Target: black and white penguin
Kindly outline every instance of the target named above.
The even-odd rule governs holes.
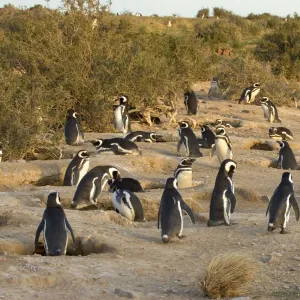
[[[225,159],[221,164],[218,174],[216,178],[214,189],[212,195],[210,204],[210,208],[209,219],[207,225],[209,226],[230,225],[230,215],[234,212],[236,204],[236,198],[234,194],[234,185],[232,179],[233,174],[236,169],[236,162],[230,159]]]
[[[277,167],[284,170],[289,170],[289,169],[293,170],[297,170],[298,167],[294,154],[287,141],[281,141],[283,142],[278,142],[280,146],[279,156],[277,164]]]
[[[225,121],[219,118],[217,120],[216,118],[215,125],[217,127],[222,126],[224,127],[233,128],[237,125],[237,121],[233,122],[235,121],[231,121],[225,120]]]
[[[162,135],[158,134],[154,132],[136,131],[130,133],[124,138],[133,142],[148,142],[150,143],[159,141],[162,139]]]
[[[281,121],[278,116],[278,112],[276,107],[268,97],[263,97],[260,101],[264,114],[265,119],[269,122],[271,123],[276,122],[281,123]]]
[[[188,115],[196,115],[197,113],[197,109],[198,101],[196,96],[193,90],[192,90],[184,93],[184,102],[186,109]]]
[[[176,178],[177,182],[178,188],[185,188],[192,187],[193,182],[192,175],[192,165],[195,160],[194,158],[183,158],[180,162],[174,173],[174,177]]]
[[[67,219],[63,209],[61,205],[60,197],[58,192],[53,192],[48,195],[47,206],[44,212],[42,220],[38,227],[36,232],[35,243],[35,248],[37,248],[40,234],[43,230],[44,238],[44,247],[47,255],[53,256],[64,255],[66,254],[68,239],[67,230],[69,230],[74,244],[75,242],[73,231]]]
[[[271,127],[269,130],[269,137],[275,140],[286,141],[290,141],[294,139],[293,134],[288,128],[282,127]]]
[[[140,222],[145,221],[143,208],[140,199],[132,192],[128,190],[118,189],[117,186],[113,186],[112,201],[116,212],[120,214],[125,217],[131,221],[135,221]]]
[[[68,166],[66,170],[64,179],[63,184],[63,186],[77,186],[80,181],[83,177],[88,171],[89,167],[89,155],[88,151],[84,150],[80,150],[73,159]]]
[[[129,111],[128,100],[128,96],[124,95],[121,95],[119,99],[119,106],[117,106],[114,112],[114,126],[117,131],[126,134],[131,131],[130,127],[130,123],[128,109]]]
[[[84,143],[84,135],[82,130],[81,127],[77,112],[76,113],[74,109],[69,109],[67,113],[67,119],[65,125],[64,132],[65,136],[65,140],[68,145],[79,145]]]
[[[293,208],[297,222],[299,219],[299,207],[297,202],[295,198],[294,191],[292,176],[290,172],[286,172],[282,174],[281,182],[276,189],[269,203],[266,213],[267,216],[269,212],[268,231],[272,231],[277,228],[281,227],[281,234],[289,233],[285,231],[289,218],[291,208]]]
[[[3,148],[1,144],[0,145],[0,163],[2,160],[3,152]]]
[[[108,182],[107,182],[110,187],[110,191],[113,191],[118,189],[123,190],[127,190],[131,192],[145,192],[139,181],[135,179],[131,178],[121,178],[120,174],[119,173],[115,173],[113,179],[109,179]]]
[[[161,200],[158,215],[158,230],[161,223],[161,231],[162,241],[165,243],[169,242],[172,237],[176,236],[180,239],[182,237],[183,225],[183,211],[185,211],[189,216],[193,224],[195,224],[195,220],[194,215],[190,207],[185,203],[177,189],[177,182],[176,178],[172,177],[167,179],[164,190]]]
[[[227,159],[232,159],[233,156],[232,145],[228,136],[226,133],[225,128],[219,126],[216,130],[215,143],[212,147],[210,157],[212,158],[215,152],[220,163]]]
[[[181,145],[184,144],[184,145],[186,152],[186,156],[191,157],[201,157],[204,155],[200,152],[199,143],[192,129],[187,122],[180,122],[179,124],[180,126],[178,131],[179,133],[179,141],[177,147],[177,151],[179,154]]]
[[[82,179],[79,183],[76,190],[75,194],[71,203],[71,208],[75,208],[82,203],[95,205],[99,196],[106,184],[108,180],[116,177],[119,172],[115,167],[107,165],[108,166],[99,166],[95,167],[88,172]]]
[[[254,84],[249,87],[248,87],[243,91],[238,103],[240,104],[242,101],[246,101],[247,104],[251,103],[255,101],[255,98],[260,91],[260,84],[258,83],[254,83]]]
[[[215,143],[215,135],[211,129],[210,129],[208,125],[205,125],[201,126],[201,137],[202,138],[198,139],[200,147],[204,148],[208,148],[210,149]]]
[[[99,139],[92,141],[92,143],[96,148],[97,152],[112,151],[114,154],[119,155],[141,155],[142,153],[141,151],[135,143],[130,140],[123,138],[112,138],[110,139]]]

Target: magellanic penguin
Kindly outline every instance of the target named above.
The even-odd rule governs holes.
[[[212,147],[210,156],[212,160],[212,158],[215,152],[216,152],[219,162],[221,163],[226,159],[232,159],[233,155],[232,149],[232,145],[229,138],[226,133],[225,129],[222,127],[218,127],[216,130],[215,143]]]
[[[1,144],[0,145],[0,163],[2,160],[3,152],[3,148]]]
[[[93,140],[92,143],[96,148],[97,152],[112,151],[114,154],[119,155],[141,155],[142,153],[141,151],[135,143],[131,141],[124,138],[112,138],[110,139],[101,139]]]
[[[236,204],[236,198],[234,194],[234,187],[232,179],[233,174],[236,169],[236,162],[230,159],[225,159],[221,164],[218,174],[216,178],[215,184],[211,199],[210,206],[209,220],[207,224],[209,226],[230,225],[230,215],[234,212]]]
[[[278,142],[280,146],[279,156],[277,164],[277,167],[284,170],[296,170],[299,168],[298,167],[294,154],[287,141],[281,141],[283,142]]]
[[[205,125],[201,126],[201,137],[202,138],[198,139],[200,147],[204,148],[208,148],[210,149],[215,143],[215,135],[211,129],[210,129],[208,125]]]
[[[89,153],[85,150],[80,150],[73,159],[68,166],[66,170],[64,179],[63,184],[65,186],[77,186],[80,181],[83,177],[88,171],[89,167]]]
[[[69,109],[67,113],[67,119],[65,125],[64,132],[65,136],[65,140],[68,145],[79,145],[84,143],[84,137],[82,129],[79,121],[77,111],[76,113],[74,109]]]
[[[180,126],[178,131],[179,133],[179,141],[177,147],[177,151],[179,154],[181,145],[184,144],[184,145],[186,152],[186,156],[191,157],[201,157],[204,155],[200,152],[199,143],[192,129],[187,122],[180,122],[179,124]]]
[[[64,255],[66,254],[68,239],[67,230],[69,230],[72,237],[73,243],[75,243],[74,235],[71,227],[67,219],[61,204],[59,194],[60,193],[54,192],[48,195],[47,206],[44,212],[42,220],[38,227],[36,232],[35,243],[35,248],[37,248],[40,234],[43,230],[44,238],[44,247],[47,255],[53,256]]]
[[[197,98],[193,90],[192,90],[184,93],[184,102],[186,109],[188,115],[195,115],[197,114],[197,110],[198,102]]]
[[[193,182],[192,175],[192,165],[195,160],[194,158],[183,158],[180,162],[174,173],[174,177],[176,178],[177,182],[178,188],[187,188],[192,187]]]
[[[128,109],[129,109],[128,104],[128,96],[124,95],[121,95],[119,99],[119,107],[118,105],[114,112],[114,123],[115,129],[119,132],[126,134],[131,131],[130,127],[130,123]]]
[[[260,101],[264,114],[265,119],[269,122],[271,123],[276,122],[281,123],[281,121],[278,116],[278,112],[276,107],[268,97],[263,97]]]
[[[71,208],[75,208],[82,203],[95,205],[99,196],[106,184],[108,180],[118,176],[119,171],[115,167],[107,165],[108,166],[99,166],[95,167],[88,172],[82,179],[79,183],[76,190],[75,194],[71,203]]]
[[[118,189],[116,185],[112,187],[112,201],[116,212],[120,214],[125,217],[131,221],[135,221],[140,222],[145,221],[143,208],[140,199],[132,192],[128,190],[122,189]]]
[[[120,174],[119,173],[115,173],[113,179],[109,179],[108,182],[109,187],[110,185],[110,191],[116,190],[118,189],[123,190],[127,190],[131,192],[144,192],[144,190],[139,181],[135,179],[131,178],[121,178]]]
[[[290,172],[286,172],[282,174],[282,178],[281,182],[275,191],[269,203],[266,214],[267,216],[269,212],[268,231],[272,231],[277,228],[281,227],[281,234],[288,233],[285,231],[287,223],[289,219],[291,208],[293,208],[297,222],[299,219],[299,207],[297,202],[295,198],[294,191],[292,176]]]
[[[130,133],[124,138],[133,142],[148,142],[150,143],[159,141],[162,139],[162,135],[154,132],[136,131]]]
[[[255,98],[260,91],[260,84],[258,83],[254,83],[254,84],[249,87],[248,87],[243,91],[238,103],[240,104],[243,100],[244,101],[249,104],[254,102],[255,100]]]
[[[290,141],[294,139],[293,134],[288,128],[282,127],[271,127],[269,130],[269,137],[275,140],[284,141]]]
[[[185,203],[177,189],[177,182],[176,178],[172,177],[167,179],[164,191],[161,200],[158,215],[158,230],[161,223],[161,233],[162,241],[165,243],[169,242],[172,237],[176,236],[180,239],[182,237],[183,225],[183,211],[185,211],[189,216],[193,224],[195,224],[195,220],[194,215],[190,207]]]

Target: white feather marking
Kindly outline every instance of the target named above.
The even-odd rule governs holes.
[[[96,188],[95,181],[100,177],[97,177],[93,179],[92,184],[92,188],[90,192],[90,199],[91,203],[95,204],[97,201],[94,201],[93,198],[95,194]]]
[[[48,246],[46,236],[46,219],[44,219],[44,226],[43,230],[44,236],[44,246],[47,256],[48,254]]]
[[[289,195],[286,202],[286,210],[285,212],[283,225],[282,227],[283,229],[286,228],[286,225],[289,219],[290,209],[290,202],[289,200],[291,195]]]
[[[180,203],[180,201],[177,201],[178,205],[178,208],[181,220],[181,228],[179,233],[178,236],[179,238],[182,234],[183,228],[183,218],[182,211]],[[174,201],[176,201],[175,197],[174,199],[173,197]]]

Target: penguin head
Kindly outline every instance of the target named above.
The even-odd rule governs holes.
[[[195,158],[184,158],[181,160],[179,165],[182,166],[191,166],[192,164],[195,160]]]
[[[257,88],[260,87],[260,83],[255,83],[254,82],[253,87]]]
[[[189,124],[185,121],[181,121],[183,122],[179,122],[180,129],[181,128],[188,128],[189,126]]]
[[[154,133],[150,133],[150,139],[153,141],[155,141],[162,138],[163,136],[160,134]]]
[[[278,141],[277,143],[279,144],[281,149],[284,149],[282,148],[287,147],[288,149],[289,145],[287,141]]]
[[[224,127],[217,127],[216,130],[216,135],[220,135],[224,136],[226,133],[226,131]]]
[[[121,95],[119,99],[120,105],[124,105],[128,103],[128,96],[124,95]]]
[[[220,169],[223,168],[224,168],[225,176],[227,176],[231,178],[232,177],[234,172],[235,172],[237,166],[235,161],[234,161],[230,159],[227,159],[223,161],[221,165]]]
[[[276,134],[277,132],[277,128],[275,127],[271,127],[269,130],[269,134]]]
[[[77,112],[73,109],[69,109],[67,112],[67,118],[73,118],[77,119],[78,117],[78,116]]]
[[[95,140],[92,140],[91,143],[97,148],[95,149],[99,149],[103,143],[103,139],[99,139]]]
[[[177,180],[175,177],[171,177],[169,178],[168,178],[165,185],[165,189],[178,189]]]
[[[210,130],[209,126],[208,125],[204,125],[202,126],[201,127],[201,132],[205,132]]]
[[[187,101],[188,101],[189,95],[189,93],[187,91],[184,95],[184,100]]]
[[[266,104],[269,100],[269,98],[267,97],[263,97],[260,101],[261,104]]]
[[[109,174],[110,178],[115,179],[120,179],[121,177],[119,171],[114,167],[109,167],[108,170],[108,176]]]
[[[292,184],[293,184],[292,175],[290,172],[284,172],[282,175],[282,181],[289,182]]]
[[[89,159],[89,155],[88,151],[84,150],[80,150],[79,152],[78,150],[77,156],[82,159]]]
[[[222,125],[222,121],[223,123],[222,119],[218,118],[217,120],[216,118],[215,124],[218,125]]]
[[[109,179],[107,182],[110,188],[109,189],[110,192],[114,192],[117,191],[118,187],[117,184],[118,180],[113,179]]]
[[[47,204],[47,208],[61,207],[61,203],[59,193],[57,192],[53,192],[48,195]]]

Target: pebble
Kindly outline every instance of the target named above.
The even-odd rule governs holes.
[[[116,288],[114,292],[114,293],[120,297],[131,299],[139,299],[141,298],[137,295],[134,295],[133,293],[120,289]]]

